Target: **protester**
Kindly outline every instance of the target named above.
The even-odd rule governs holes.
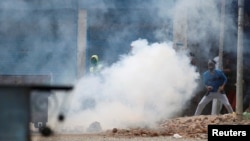
[[[98,55],[95,54],[91,56],[90,59],[90,64],[89,73],[94,76],[100,77],[101,75],[99,74],[101,70],[103,67],[101,63],[99,61]],[[82,108],[83,110],[87,109],[91,109],[95,108],[96,104],[96,101],[94,97],[92,96],[88,96],[90,97],[85,97],[82,103]]]
[[[95,74],[99,72],[100,72],[101,68],[102,70],[102,65],[100,64],[98,55],[92,55],[90,59],[91,67],[90,65],[89,71],[90,73]]]
[[[224,91],[224,88],[227,82],[227,78],[224,73],[224,72],[218,69],[215,69],[215,61],[211,60],[209,60],[208,63],[208,70],[203,73],[202,77],[205,86],[207,90],[206,94],[203,96],[196,109],[195,114],[196,115],[200,115],[204,108],[208,103],[214,99],[218,99],[225,107],[229,113],[230,113],[234,112],[232,108]]]

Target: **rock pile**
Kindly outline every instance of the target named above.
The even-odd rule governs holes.
[[[158,128],[153,129],[147,128],[143,128],[123,129],[119,129],[115,128],[112,130],[108,130],[105,135],[118,136],[125,136],[129,137],[140,136],[145,137],[166,136],[171,136],[178,135],[179,137],[188,138],[197,138],[206,139],[207,137],[207,131],[208,125],[239,125],[243,125],[250,124],[250,120],[237,119],[235,115],[236,114],[226,114],[222,115],[205,115],[195,116],[185,117],[181,117],[170,119],[165,120],[160,123]]]

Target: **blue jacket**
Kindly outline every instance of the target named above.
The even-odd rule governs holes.
[[[213,73],[212,75],[208,69],[207,71],[203,73],[203,81],[206,86],[211,86],[214,88],[210,91],[213,92],[217,92],[219,87],[224,83],[226,84],[227,82],[227,78],[224,73],[225,72],[220,71],[222,70],[215,69],[214,71],[214,75]]]

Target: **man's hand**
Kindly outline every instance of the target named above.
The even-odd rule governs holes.
[[[207,86],[206,89],[207,87],[207,91],[210,91],[214,88],[211,86]]]
[[[218,89],[218,92],[223,92],[224,90],[224,86],[220,86]]]

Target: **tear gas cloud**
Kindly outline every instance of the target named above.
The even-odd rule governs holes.
[[[77,60],[76,55],[76,33],[77,26],[75,23],[77,17],[76,8],[82,9],[86,9],[88,13],[87,20],[89,25],[103,25],[107,24],[107,13],[116,16],[116,24],[120,24],[123,26],[117,27],[114,31],[110,29],[116,26],[112,25],[107,27],[108,33],[99,34],[104,37],[105,45],[97,45],[87,44],[87,55],[98,52],[106,62],[116,62],[120,55],[128,52],[131,42],[139,38],[147,39],[150,42],[154,42],[172,40],[172,31],[174,16],[179,21],[183,21],[185,15],[187,15],[188,29],[188,36],[190,43],[199,44],[202,49],[197,51],[201,56],[207,56],[213,46],[218,46],[220,22],[220,10],[218,7],[220,1],[216,0],[205,1],[197,0],[177,0],[159,0],[156,2],[152,0],[128,0],[124,1],[108,0],[91,0],[93,1],[81,0],[64,1],[56,0],[47,1],[7,0],[2,0],[0,3],[1,12],[0,17],[2,29],[0,29],[2,46],[1,56],[3,61],[0,62],[3,67],[1,69],[3,74],[52,74],[54,83],[71,84],[75,82],[76,71],[75,70]],[[236,27],[233,21],[232,15],[226,14],[225,21],[225,30],[227,31],[225,45],[232,46],[235,39]],[[128,8],[130,9],[120,15],[116,15],[117,11],[113,10],[117,8],[123,9]],[[159,27],[154,29],[152,27],[140,28],[145,25],[155,25]],[[98,50],[93,50],[88,46],[99,46]],[[227,3],[230,3],[234,0],[228,0]],[[12,50],[18,50],[17,54]],[[231,49],[226,46],[225,50]],[[69,69],[64,69],[66,67]]]
[[[185,52],[177,52],[172,48],[171,37],[169,37],[172,31],[174,20],[188,23],[188,41],[192,44],[199,44],[200,50],[197,49],[196,55],[204,56],[204,58],[210,58],[209,54],[212,47],[218,46],[220,26],[221,25],[219,4],[220,6],[220,1],[216,0],[203,1],[199,0],[182,0],[174,1],[159,0],[156,2],[152,0],[128,0],[124,1],[108,0],[93,0],[89,1],[85,0],[66,1],[56,0],[50,1],[2,0],[0,5],[2,9],[0,16],[1,24],[1,41],[5,41],[2,45],[1,57],[2,71],[6,73],[32,74],[37,73],[41,74],[54,72],[54,78],[60,82],[73,83],[76,75],[75,67],[77,61],[75,55],[71,56],[70,53],[76,53],[76,32],[77,26],[75,23],[77,15],[76,10],[72,9],[78,1],[80,8],[87,8],[87,10],[97,10],[101,9],[105,18],[97,14],[88,13],[88,24],[105,25],[107,16],[105,13],[117,14],[111,12],[116,8],[123,8],[124,4],[131,8],[137,9],[137,13],[131,10],[116,16],[117,24],[128,25],[138,24],[137,28],[123,26],[118,30],[110,30],[113,26],[108,27],[109,34],[102,34],[107,44],[100,48],[104,60],[113,60],[113,64],[104,68],[98,76],[86,75],[77,81],[75,88],[70,97],[70,103],[64,104],[64,108],[68,106],[67,119],[64,123],[65,127],[82,125],[85,129],[91,123],[95,121],[99,121],[104,129],[116,127],[147,126],[154,126],[157,121],[174,116],[179,113],[191,98],[195,95],[194,91],[197,86],[196,80],[199,76],[194,67],[190,65],[190,61]],[[225,20],[224,24],[228,35],[232,35],[225,39],[225,44],[230,45],[236,40],[232,40],[235,35],[237,26],[234,25],[233,19],[230,14],[226,14]],[[154,28],[140,28],[144,23],[151,24],[157,23],[160,29],[151,30]],[[17,56],[12,50],[24,50],[24,54],[21,53],[17,61],[13,59]],[[147,36],[141,33],[146,29],[150,30]],[[134,46],[132,50],[126,52],[130,46]],[[54,11],[50,9],[59,9],[59,11]],[[127,40],[129,44],[122,44]],[[39,50],[35,53],[31,54],[34,50]],[[138,34],[130,34],[133,31]],[[229,3],[234,0],[228,0]],[[22,27],[15,31],[18,27]],[[49,121],[51,125],[54,123]],[[96,52],[92,51],[91,54]]]
[[[195,71],[195,67],[190,65],[190,61],[185,53],[178,53],[172,48],[172,44],[166,42],[149,44],[146,39],[139,39],[131,43],[133,47],[130,54],[122,56],[119,61],[118,61],[111,66],[103,69],[100,73],[100,75],[88,75],[79,80],[72,93],[69,111],[67,112],[67,119],[64,124],[65,127],[80,126],[87,128],[92,122],[96,121],[100,122],[103,129],[115,128],[125,128],[137,126],[146,126],[153,127],[157,121],[175,116],[177,114],[185,107],[186,101],[190,100],[194,95],[193,91],[197,86],[196,78],[197,80],[199,78],[199,74]],[[95,105],[92,107],[86,103],[86,99],[91,99],[95,101]]]
[[[183,33],[187,35],[187,39],[189,43],[190,48],[192,48],[192,43],[194,47],[196,43],[199,45],[199,49],[194,50],[194,54],[201,54],[205,59],[214,57],[218,55],[218,51],[211,51],[219,48],[220,33],[224,28],[224,48],[225,52],[228,51],[234,51],[235,47],[236,37],[237,30],[235,15],[233,6],[236,6],[232,4],[234,0],[230,0],[225,2],[225,9],[226,7],[224,21],[221,17],[221,1],[213,0],[208,1],[194,0],[189,1],[181,0],[176,3],[176,7],[172,11],[176,22],[183,23],[187,25],[187,26]],[[182,29],[175,29],[178,30],[184,30]]]
[[[176,1],[172,0],[164,1],[166,0],[160,0],[156,2],[152,0],[145,1],[141,0],[113,1],[115,0],[104,0],[95,2],[95,8],[100,3],[100,9],[90,8],[89,2],[82,1],[81,6],[90,10],[88,20],[90,25],[106,25],[109,32],[104,34],[100,33],[98,35],[105,37],[105,44],[98,43],[94,44],[91,43],[90,46],[95,47],[95,45],[99,49],[89,48],[88,52],[91,54],[96,53],[102,56],[100,57],[109,63],[115,62],[119,56],[128,50],[130,42],[140,38],[146,39],[150,42],[173,40],[175,31],[180,31],[184,36],[187,35],[187,40],[189,47],[193,49],[193,53],[201,58],[205,59],[212,58],[218,55],[218,52],[221,28],[223,26],[225,34],[224,35],[224,51],[235,51],[236,45],[237,28],[235,14],[235,0],[230,0],[226,1],[226,8],[224,21],[221,20],[221,1],[215,0],[206,1],[196,0],[180,0]],[[116,19],[113,24],[109,24],[109,18],[100,17],[100,13],[105,17],[112,17]],[[126,7],[129,11],[122,12]],[[147,25],[154,25],[158,28],[151,27]],[[95,1],[96,0],[92,0],[92,6]],[[188,26],[184,30],[183,26]],[[176,22],[179,27],[174,25]],[[194,48],[198,45],[198,49]],[[115,8],[120,9],[116,11]],[[116,26],[120,25],[117,29]]]
[[[118,59],[110,66],[105,67],[98,76],[87,75],[80,79],[76,85],[72,95],[66,120],[63,126],[68,127],[81,126],[86,129],[92,122],[96,121],[100,122],[103,129],[114,128],[124,128],[138,126],[155,126],[156,122],[162,119],[166,119],[174,116],[181,112],[188,102],[196,93],[194,92],[198,84],[199,75],[195,70],[194,66],[190,66],[190,61],[187,52],[176,52],[172,47],[172,43],[166,35],[173,25],[164,28],[156,29],[152,34],[158,42],[150,42],[147,38],[137,39],[141,36],[135,36],[128,47],[133,46],[132,50],[127,54],[120,55]],[[188,42],[195,44],[199,44],[200,50],[195,50],[197,54],[207,59],[215,56],[206,56],[211,53],[211,48],[218,46],[221,21],[220,16],[219,1],[215,0],[207,1],[193,0],[189,1],[183,0],[179,0],[173,5],[167,8],[165,6],[165,1],[155,2],[149,1],[148,4],[142,4],[145,9],[149,8],[148,20],[154,21],[154,18],[159,18],[163,21],[167,19],[175,20],[188,23]],[[114,38],[119,44],[125,38],[130,35],[131,28],[128,27],[106,36],[109,43],[107,48],[105,48],[104,57],[114,57],[113,54],[119,54],[118,51],[126,45],[119,46],[112,44]],[[225,21],[225,27],[228,34],[235,35],[236,29],[233,23],[232,15],[226,14]],[[129,11],[129,14],[119,17],[121,21],[126,21],[128,17],[133,19],[139,18],[135,13]],[[104,19],[91,22],[98,24],[105,23]],[[230,36],[226,39],[226,44],[230,44],[230,38],[235,38]],[[100,7],[105,8],[105,1]],[[157,11],[150,9],[150,7],[155,7]],[[110,12],[108,7],[105,12]],[[112,4],[112,8],[118,5]],[[224,50],[230,50],[228,47]]]

